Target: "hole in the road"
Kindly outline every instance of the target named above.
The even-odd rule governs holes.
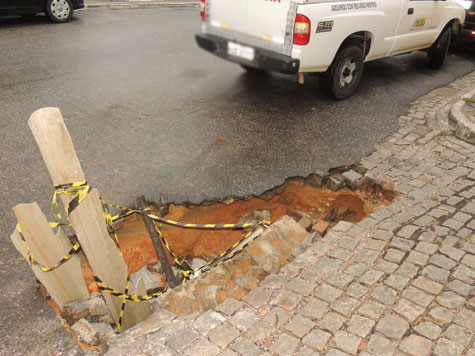
[[[356,223],[381,207],[389,204],[395,199],[395,193],[386,187],[361,179],[350,188],[342,188],[343,180],[336,187],[330,176],[324,177],[312,176],[305,179],[301,178],[290,179],[284,184],[267,192],[259,197],[229,198],[219,202],[207,202],[200,205],[179,205],[151,206],[154,213],[170,220],[199,224],[211,223],[222,224],[263,220],[279,221],[266,231],[267,235],[245,249],[227,262],[205,271],[195,278],[153,300],[152,308],[165,308],[177,314],[187,314],[197,311],[201,312],[215,307],[228,298],[241,299],[270,273],[276,273],[292,259],[296,248],[302,248],[302,244],[314,242],[325,234],[328,227],[343,220]],[[117,226],[117,233],[123,255],[127,263],[131,280],[136,273],[155,280],[147,286],[147,293],[163,290],[167,285],[151,239],[140,215],[133,215],[121,220]],[[185,261],[187,265],[195,267],[211,261],[242,238],[245,232],[234,230],[221,230],[215,231],[184,229],[162,225],[161,231],[180,261]],[[94,323],[109,323],[114,325],[110,315],[76,313],[69,311],[62,314],[71,326],[83,317]],[[100,292],[86,261],[82,258],[84,274],[90,292]],[[268,240],[268,251],[260,244],[260,240]],[[273,236],[270,232],[275,226],[281,231]],[[332,174],[341,178],[341,170],[334,170]],[[175,269],[176,275],[183,276],[181,270]],[[309,235],[309,231],[318,232],[317,235]],[[169,255],[171,264],[176,264]],[[95,343],[101,343],[105,340],[96,340]],[[305,241],[312,236],[312,242]]]

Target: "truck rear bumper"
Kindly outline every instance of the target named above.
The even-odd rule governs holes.
[[[200,47],[224,59],[241,64],[270,71],[280,72],[286,74],[297,74],[300,66],[300,60],[281,54],[254,47],[255,55],[252,61],[229,55],[227,51],[228,40],[216,36],[204,34],[198,34],[195,36],[197,42]]]

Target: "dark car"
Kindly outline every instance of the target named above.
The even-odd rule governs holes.
[[[475,45],[475,0],[470,2],[468,1],[464,2],[466,3],[465,9],[466,7],[466,17],[464,25],[462,30],[460,34],[460,40],[472,43],[472,45]]]
[[[69,21],[73,14],[73,11],[84,7],[84,0],[0,0],[0,16],[22,15],[23,16],[32,16],[43,11],[49,17],[52,22],[61,23]]]

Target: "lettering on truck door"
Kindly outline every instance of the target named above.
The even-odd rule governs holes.
[[[428,47],[434,40],[441,29],[437,28],[445,2],[436,0],[403,0],[403,4],[401,22],[397,33],[394,47],[392,53],[398,53]]]

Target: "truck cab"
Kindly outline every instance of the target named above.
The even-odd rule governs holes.
[[[355,93],[363,72],[364,62],[390,56],[424,49],[428,50],[428,64],[436,69],[443,64],[452,35],[458,33],[465,16],[463,6],[455,0],[371,0],[359,1],[295,0],[201,0],[202,31],[195,37],[200,47],[222,58],[239,64],[249,71],[261,71],[266,70],[299,75],[299,82],[303,82],[303,73],[320,73],[320,86],[323,92],[336,99],[343,99]]]

